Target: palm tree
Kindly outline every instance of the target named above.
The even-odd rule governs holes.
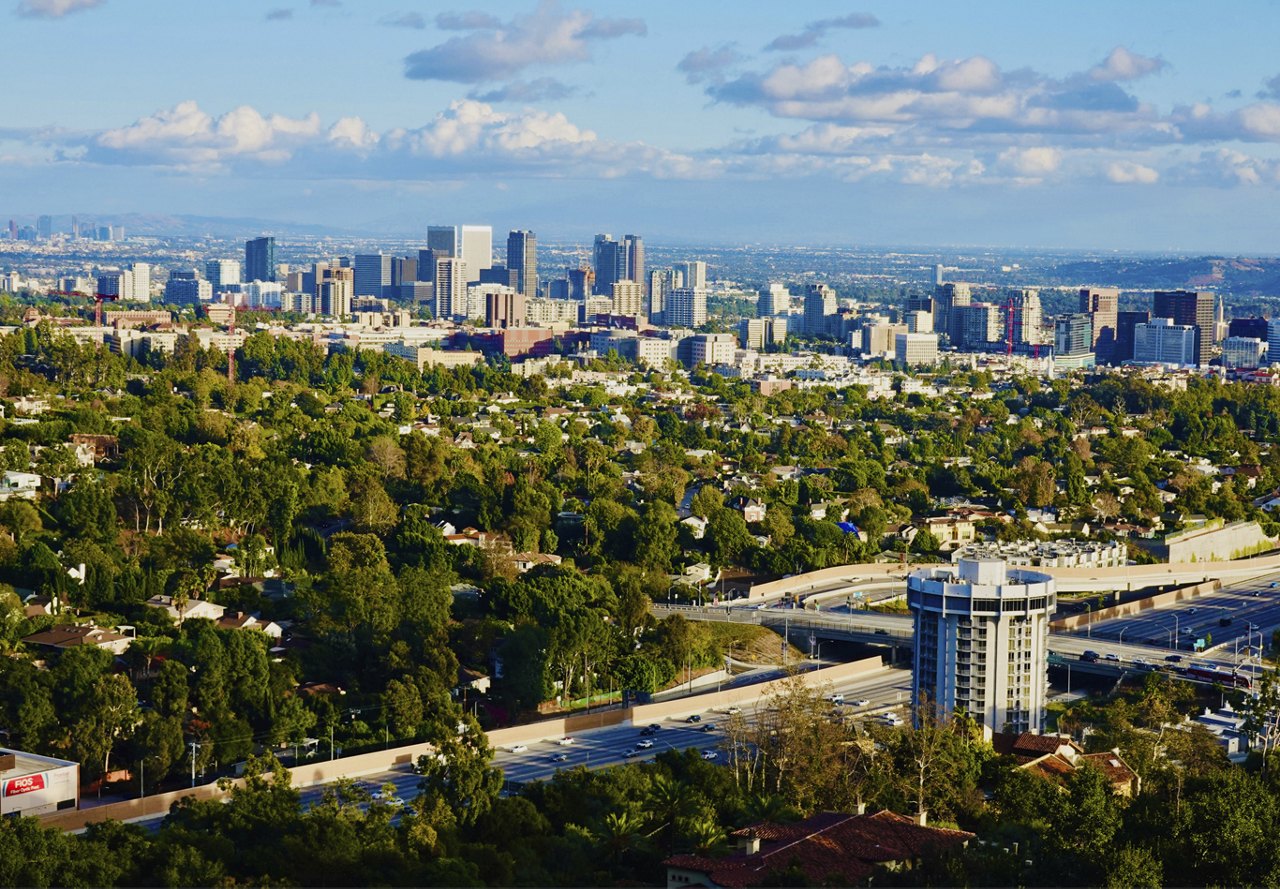
[[[666,775],[659,774],[653,780],[646,801],[657,827],[648,835],[652,836],[665,831],[667,848],[669,852],[673,843],[675,822],[688,811],[690,804],[687,788],[680,782]]]
[[[704,813],[687,824],[685,834],[695,852],[706,855],[717,851],[726,839],[726,832],[711,814]]]
[[[611,812],[605,816],[603,837],[605,844],[609,851],[610,860],[616,866],[625,854],[637,848],[641,838],[641,818],[624,809],[620,812]]]

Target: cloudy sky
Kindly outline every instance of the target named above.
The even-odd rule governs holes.
[[[1271,2],[1210,4],[1182,0],[1058,3],[897,1],[859,4],[711,0],[449,4],[374,0],[2,0],[6,85],[0,96],[0,214],[143,213],[258,217],[391,234],[417,232],[430,222],[488,222],[497,227],[532,227],[546,238],[581,237],[597,230],[641,232],[654,241],[1026,246],[1279,252],[1274,217],[1280,174],[1280,6]]]

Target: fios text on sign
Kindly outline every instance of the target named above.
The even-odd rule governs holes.
[[[43,773],[34,775],[11,779],[5,783],[4,794],[7,797],[41,790],[45,789],[45,782]]]

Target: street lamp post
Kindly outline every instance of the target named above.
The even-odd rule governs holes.
[[[1087,601],[1084,605],[1086,612],[1086,624],[1087,638],[1091,638],[1091,625],[1092,603]]]

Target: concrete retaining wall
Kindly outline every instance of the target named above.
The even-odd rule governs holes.
[[[747,706],[779,689],[785,680],[769,682],[678,700],[625,708],[614,708],[491,731],[487,740],[496,748],[553,739],[590,730],[637,722],[647,723],[735,705]],[[91,824],[110,820],[127,821],[166,815],[174,802],[187,796],[198,800],[223,798],[224,792],[215,783],[192,788],[55,814],[42,819],[43,825],[69,831],[80,830]],[[406,768],[420,756],[434,752],[431,744],[421,743],[347,757],[304,764],[288,770],[294,786],[304,787],[386,771],[401,765]],[[881,658],[874,657],[802,674],[807,685],[842,682],[872,673],[884,666]],[[231,786],[243,786],[243,780],[236,779]]]
[[[1217,580],[1210,581],[1180,588],[1163,593],[1088,612],[1050,620],[1050,626],[1055,630],[1067,630],[1080,628],[1111,618],[1132,616],[1151,609],[1163,607],[1192,599],[1204,594],[1217,591],[1223,585]]]

